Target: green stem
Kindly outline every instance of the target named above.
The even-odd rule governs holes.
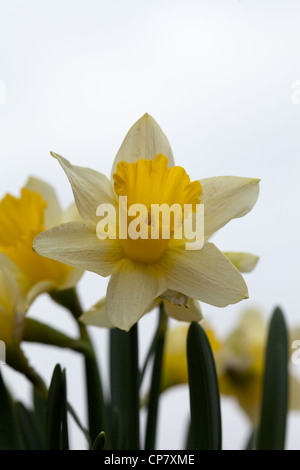
[[[167,317],[164,312],[164,308],[163,303],[160,304],[160,310],[158,332],[152,374],[151,385],[148,406],[148,413],[146,431],[145,450],[154,450],[156,438],[157,422],[159,399],[161,388],[161,382],[162,366],[165,337],[167,326]]]
[[[134,450],[138,450],[140,448],[139,435],[140,430],[139,429],[139,378],[138,355],[138,327],[136,323],[129,332],[129,349],[130,371],[130,380],[132,391],[129,403],[129,437],[130,449]]]
[[[7,348],[6,354],[6,358],[7,364],[16,370],[24,375],[33,385],[36,391],[41,398],[46,402],[48,393],[47,388],[43,380],[40,376],[29,363],[28,360],[21,349],[19,345],[14,345]]]
[[[89,428],[90,436],[93,443],[101,431],[105,431],[107,436],[107,425],[106,412],[101,377],[99,368],[95,353],[90,336],[85,325],[78,321],[83,312],[76,290],[75,288],[62,291],[51,292],[52,299],[69,310],[74,318],[77,322],[79,329],[81,340],[85,342],[89,348],[89,354],[84,356],[85,366],[86,387],[88,407],[87,407]]]
[[[38,321],[34,319],[26,317],[24,321],[24,329],[23,336],[22,340],[28,342],[33,342],[40,343],[48,345],[52,345],[63,348],[68,348],[80,353],[87,355],[92,354],[89,344],[81,339],[74,339],[49,326]]]

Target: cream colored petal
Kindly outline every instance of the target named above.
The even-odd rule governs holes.
[[[299,379],[292,374],[290,372],[289,377],[289,409],[292,410],[299,410],[300,408],[300,383]]]
[[[218,307],[223,307],[240,301],[248,297],[248,291],[244,280],[239,272],[225,256],[211,243],[206,243],[201,250],[191,251],[174,247],[167,250],[160,263],[166,274],[167,278],[167,285],[168,289],[178,291],[190,297]]]
[[[80,215],[77,208],[75,203],[72,203],[62,214],[59,222],[60,224],[64,223],[77,221],[78,222],[84,222],[84,221]]]
[[[2,253],[0,253],[0,268],[5,267],[11,274],[15,280],[18,286],[18,288],[22,296],[26,296],[28,292],[32,285],[32,283],[18,267],[11,261],[9,257]]]
[[[0,266],[0,303],[2,307],[9,311],[14,311],[16,303],[20,295],[19,288],[17,282],[12,273],[6,266]]]
[[[117,164],[122,161],[131,162],[135,163],[138,159],[146,159],[155,158],[158,154],[162,153],[168,158],[169,166],[174,166],[174,160],[171,148],[167,138],[155,120],[150,115],[146,114],[141,118],[131,127],[124,140],[116,156],[112,166],[111,179],[113,174],[116,172]]]
[[[81,269],[77,269],[75,268],[68,272],[66,277],[61,283],[58,287],[56,284],[55,288],[59,291],[72,288],[76,285],[83,275],[85,271]]]
[[[203,318],[199,303],[199,302],[191,298],[190,297],[187,303],[188,307],[183,305],[179,306],[173,304],[167,301],[164,301],[165,313],[170,317],[174,318],[179,321],[190,322],[194,321],[199,322]]]
[[[248,273],[252,271],[255,267],[259,259],[259,257],[255,255],[249,253],[237,252],[224,252],[224,254],[240,272],[244,273]]]
[[[89,325],[106,328],[114,328],[114,326],[109,319],[107,314],[106,307],[106,298],[103,298],[89,309],[85,312],[83,314],[79,319],[82,322]]]
[[[124,259],[115,267],[108,285],[106,302],[107,314],[112,324],[121,329],[127,331],[143,316],[156,297],[166,290],[166,283],[164,274],[158,266],[149,264],[138,264],[128,259]]]
[[[241,217],[247,214],[253,207],[258,197],[259,189],[259,179],[229,176],[217,177],[200,180],[202,187],[201,203],[204,204],[204,229],[206,239],[229,222],[231,219]]]
[[[156,308],[158,308],[159,307],[161,302],[162,302],[162,299],[160,298],[156,298],[150,305],[145,312],[145,313],[149,313]]]
[[[48,292],[53,289],[57,287],[54,282],[48,281],[44,281],[38,282],[34,284],[25,275],[7,256],[0,252],[0,268],[5,267],[9,271],[15,282],[18,287],[19,296],[18,300],[18,304],[16,304],[16,310],[23,313],[27,312],[28,309],[37,296],[45,292]],[[73,287],[78,280],[82,274],[82,270],[73,269],[68,276],[76,282],[71,282],[68,278],[61,288],[65,288]]]
[[[267,338],[267,332],[268,326],[260,310],[256,308],[247,308],[244,312],[240,320],[239,324],[237,328],[233,333],[237,337],[243,338],[243,342],[246,339],[248,345],[259,345],[264,348]]]
[[[60,225],[39,234],[34,240],[33,247],[36,252],[41,255],[72,266],[77,268],[95,272],[103,276],[107,276],[111,273],[114,266],[122,257],[122,251],[118,240],[111,239],[99,240],[96,235],[95,228],[90,225],[78,222],[72,222]]]
[[[35,177],[30,177],[26,184],[26,188],[30,190],[38,193],[42,195],[43,200],[47,202],[47,207],[45,213],[45,227],[50,228],[60,223],[60,218],[62,214],[62,210],[55,191],[53,187],[49,184],[42,180]]]
[[[106,176],[94,170],[84,167],[74,166],[66,159],[55,153],[51,152],[52,156],[57,159],[67,176],[71,185],[76,205],[80,215],[86,221],[96,224],[100,220],[96,215],[97,207],[101,204],[115,204],[112,184]]]

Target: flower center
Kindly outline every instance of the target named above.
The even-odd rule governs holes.
[[[202,190],[199,180],[192,182],[184,169],[179,166],[168,168],[168,161],[166,156],[159,154],[152,160],[141,159],[134,163],[120,162],[117,166],[117,171],[113,175],[115,192],[119,196],[127,196],[126,214],[127,232],[126,237],[122,238],[119,233],[120,242],[125,255],[134,261],[149,263],[157,261],[165,251],[181,218],[181,225],[186,214],[185,205],[189,204],[192,211],[196,213],[196,205],[200,203],[200,197]],[[140,236],[132,238],[131,234],[132,224],[139,229]],[[132,209],[137,204],[142,206],[143,211],[138,210],[138,218],[133,214]],[[118,210],[122,210],[121,203]],[[175,209],[176,204],[177,216]]]

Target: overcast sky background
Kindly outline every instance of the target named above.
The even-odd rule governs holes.
[[[236,323],[243,309],[249,306],[259,306],[267,320],[276,304],[283,307],[289,326],[300,325],[299,290],[299,247],[300,105],[293,87],[300,78],[300,5],[299,1],[259,0],[153,0],[149,2],[139,0],[66,0],[62,1],[0,0],[0,198],[9,192],[17,196],[29,175],[37,176],[53,184],[64,208],[72,201],[71,189],[63,172],[48,152],[56,151],[76,164],[96,169],[109,176],[114,156],[131,125],[147,111],[156,119],[171,143],[176,163],[183,166],[192,179],[223,175],[233,175],[261,178],[261,190],[257,205],[245,218],[233,221],[212,239],[221,250],[246,251],[260,255],[260,261],[254,273],[245,276],[251,299],[225,309],[217,309],[203,304],[204,314],[221,336],[225,336]],[[28,345],[26,350],[33,364],[48,382],[56,362],[67,368],[70,401],[84,421],[84,396],[81,357],[55,348]],[[158,445],[162,449],[175,449],[181,447],[181,424],[185,427],[189,408],[187,387],[180,387],[163,395],[161,410]],[[233,400],[225,399],[223,405],[224,448],[240,449],[249,434],[248,422]],[[76,335],[76,328],[66,312],[51,303],[45,294],[36,301],[28,314]],[[83,305],[87,308],[105,294],[107,281],[88,272],[78,285]],[[23,377],[1,365],[4,375],[17,397],[28,401],[29,387]],[[140,321],[140,348],[143,357],[156,321],[156,315],[152,314]],[[91,327],[105,379],[106,372],[107,333]],[[288,448],[299,448],[300,413],[293,413],[289,419]],[[72,425],[73,448],[84,448],[85,444],[80,432]]]

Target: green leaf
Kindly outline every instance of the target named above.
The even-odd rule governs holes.
[[[161,302],[160,307],[159,323],[156,342],[155,343],[154,358],[151,382],[148,405],[148,409],[145,444],[145,450],[154,450],[156,438],[157,422],[159,399],[161,388],[161,379],[163,355],[165,339],[165,335],[167,326],[167,317],[164,312],[164,306]]]
[[[190,421],[187,427],[185,441],[185,449],[188,450],[193,450],[193,442],[192,431],[191,424]]]
[[[45,402],[37,392],[34,387],[33,390],[33,407],[34,407],[33,411],[36,423],[36,427],[37,426],[43,443],[43,447],[45,447],[46,431],[46,404]]]
[[[74,409],[68,401],[67,403],[67,409],[70,414],[73,418],[79,429],[81,430],[85,437],[90,447],[91,443],[91,439],[88,431],[82,424],[77,414]]]
[[[62,393],[61,414],[62,425],[61,428],[61,449],[64,450],[69,450],[69,445],[68,424],[68,419],[67,412],[68,408],[67,401],[67,390],[66,377],[66,373],[65,368],[62,372]]]
[[[15,407],[9,393],[6,388],[1,373],[0,374],[0,450],[20,450],[24,448],[23,444],[22,439],[21,431],[17,420]]]
[[[138,340],[137,325],[134,325],[128,333],[118,329],[112,329],[110,332],[110,377],[111,387],[112,409],[116,408],[120,417],[120,425],[121,423],[120,435],[124,437],[119,450],[139,450],[139,378],[140,376],[138,366]]]
[[[214,360],[210,345],[205,332],[201,326],[197,323],[193,322],[190,326],[187,341],[187,351],[190,399],[191,419],[193,446],[193,450],[221,450],[221,424],[220,399],[216,372]]]
[[[91,450],[104,450],[106,437],[104,431],[100,432],[92,446]]]
[[[287,330],[283,314],[280,308],[276,308],[272,316],[268,336],[266,352],[265,369],[263,385],[263,391],[260,422],[257,440],[257,450],[283,450],[285,443],[286,422],[288,399],[288,339]]]
[[[60,365],[56,365],[53,373],[48,395],[46,415],[46,448],[49,450],[59,450],[62,446],[64,449],[67,444],[66,433],[66,423],[65,419],[66,407],[66,398],[65,379],[61,369]]]
[[[25,446],[27,450],[44,450],[43,440],[40,434],[35,417],[33,412],[29,410],[19,401],[16,405],[17,414],[19,420]]]

